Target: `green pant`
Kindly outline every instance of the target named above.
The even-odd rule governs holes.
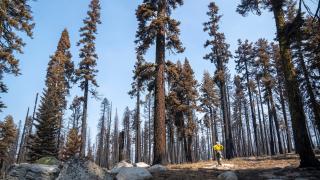
[[[218,165],[222,165],[221,162],[221,152],[219,151],[216,152],[216,156],[218,164]]]

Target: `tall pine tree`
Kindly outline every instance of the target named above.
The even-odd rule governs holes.
[[[193,140],[195,135],[196,129],[196,121],[194,117],[194,114],[195,110],[198,110],[197,104],[198,94],[197,87],[198,85],[196,79],[195,81],[194,73],[187,59],[186,58],[183,65],[183,69],[181,75],[180,88],[182,88],[183,94],[183,98],[181,99],[182,105],[180,106],[183,106],[185,110],[184,114],[185,114],[187,120],[186,127],[185,135],[187,138],[186,154],[186,158],[187,162],[192,162],[194,161],[194,157],[192,156],[193,152],[193,147],[194,143]]]
[[[270,135],[271,133],[273,128],[272,124],[274,124],[276,128],[276,135],[278,139],[278,143],[279,153],[283,155],[283,150],[279,129],[279,122],[274,98],[273,91],[275,87],[275,68],[270,56],[271,52],[271,48],[267,40],[263,39],[259,39],[255,44],[256,63],[257,67],[258,68],[257,73],[261,75],[261,79],[263,83],[264,87],[265,95],[266,102],[269,104],[271,112],[269,113],[272,113],[268,116],[271,118],[269,123],[270,129]],[[275,156],[273,148],[272,150],[273,145],[272,144],[274,143],[271,143],[271,154]]]
[[[252,96],[253,96],[252,90],[249,83],[250,82],[253,69],[252,70],[254,63],[254,56],[252,43],[251,43],[247,40],[244,41],[246,42],[242,42],[239,38],[238,43],[238,48],[236,51],[236,57],[235,55],[236,61],[235,59],[236,65],[236,69],[237,73],[242,73],[242,79],[245,79],[248,92],[250,105],[251,111],[251,116],[253,124],[254,135],[255,147],[257,151],[257,155],[259,155],[258,148],[259,150],[258,139],[257,125],[256,118],[255,109]]]
[[[209,113],[210,120],[208,124],[208,126],[209,124],[211,129],[212,143],[214,144],[218,141],[217,126],[217,120],[216,118],[217,108],[219,105],[219,98],[218,94],[214,80],[210,75],[209,72],[205,71],[203,75],[203,78],[200,89],[201,95],[199,99],[200,99],[200,106],[204,112]]]
[[[94,86],[97,87],[98,85],[95,78],[97,72],[98,72],[95,68],[98,57],[95,51],[96,50],[95,46],[95,42],[97,31],[97,24],[101,24],[100,17],[100,4],[99,0],[92,0],[89,6],[89,10],[87,13],[87,17],[83,20],[84,26],[80,29],[80,33],[81,39],[77,45],[81,47],[79,57],[83,60],[79,63],[79,67],[76,71],[76,77],[75,81],[78,82],[80,81],[80,88],[84,91],[83,102],[83,110],[81,130],[82,143],[80,153],[80,157],[85,157],[86,142],[87,130],[87,117],[88,101],[88,97],[89,91],[92,95],[96,95],[96,91],[90,87]]]
[[[152,44],[156,43],[156,55],[155,59],[156,63],[155,93],[154,138],[154,164],[165,163],[166,136],[165,121],[165,84],[164,86],[165,60],[166,50],[180,53],[184,51],[182,44],[179,39],[180,30],[179,27],[180,22],[177,21],[171,18],[172,10],[183,4],[183,0],[144,0],[142,4],[137,8],[136,15],[139,22],[138,29],[136,34],[137,52],[139,54],[145,54]]]
[[[36,134],[32,138],[32,144],[30,145],[29,160],[32,162],[37,160],[45,156],[49,156],[58,157],[58,151],[62,126],[63,112],[66,107],[66,95],[69,93],[70,83],[73,73],[73,64],[71,61],[71,55],[69,50],[70,46],[68,31],[65,29],[62,33],[55,54],[51,58],[48,64],[46,79],[46,87],[43,93],[40,106],[37,115],[35,127],[36,127]]]
[[[109,105],[108,99],[104,98],[101,104],[101,115],[102,115],[99,122],[98,126],[97,143],[99,143],[95,146],[97,146],[97,150],[96,163],[100,166],[104,165],[103,164],[103,148],[105,143],[106,125],[107,109]]]
[[[216,68],[215,75],[215,80],[220,90],[221,106],[223,118],[225,134],[226,152],[226,158],[229,159],[234,156],[233,149],[234,149],[233,145],[231,129],[230,115],[228,111],[228,102],[226,82],[226,73],[227,69],[226,65],[231,57],[231,52],[227,49],[229,49],[229,45],[225,42],[225,38],[224,34],[219,32],[219,26],[218,24],[222,16],[218,14],[219,9],[216,4],[213,2],[209,4],[209,10],[207,14],[211,20],[205,23],[204,24],[204,31],[207,32],[212,39],[206,41],[204,47],[210,47],[211,52],[204,56],[204,59],[209,61],[214,64]]]

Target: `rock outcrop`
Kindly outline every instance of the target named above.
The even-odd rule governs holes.
[[[104,169],[100,167],[94,163],[90,161],[87,161],[79,159],[72,159],[64,164],[62,169],[57,179],[58,180],[73,180],[71,179],[78,180],[87,180],[91,179],[98,180],[111,180],[113,179],[111,175]]]
[[[229,171],[225,172],[221,174],[218,176],[218,180],[238,180],[238,179],[237,175],[233,172],[232,171]]]
[[[120,161],[122,162],[117,163],[110,172],[113,174],[118,174],[122,168],[127,167],[133,167],[133,165],[125,161]]]
[[[159,164],[155,164],[157,165],[154,165],[149,168],[148,169],[149,172],[152,173],[160,172],[167,171],[167,167],[163,166]]]
[[[54,180],[58,177],[60,170],[57,165],[51,165],[33,164],[24,163],[20,164],[16,164],[11,167],[9,171],[8,177],[5,179],[12,180],[25,180],[23,179],[30,180]]]
[[[60,162],[54,163],[59,165],[33,164],[24,163],[17,165],[12,166],[9,173],[8,180],[90,180],[111,180],[115,178],[118,180],[146,180],[152,178],[151,172],[160,172],[165,171],[168,169],[161,165],[156,165],[151,167],[147,164],[143,162],[140,162],[133,165],[124,161],[117,163],[111,171],[100,167],[93,162],[76,158],[74,158],[64,163]],[[48,162],[47,160],[43,160],[44,164]]]
[[[139,167],[123,167],[117,175],[116,178],[118,180],[144,180],[151,179],[152,177],[152,176],[149,171],[148,172],[145,168]]]

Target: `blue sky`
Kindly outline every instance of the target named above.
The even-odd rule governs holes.
[[[36,92],[41,93],[44,87],[45,77],[49,56],[53,54],[56,48],[61,33],[64,28],[68,29],[70,35],[72,46],[71,50],[75,64],[79,63],[77,42],[79,39],[78,29],[82,26],[82,19],[86,16],[86,12],[88,8],[89,0],[44,0],[32,2],[31,4],[36,25],[34,31],[34,38],[30,39],[22,35],[27,44],[24,50],[24,54],[18,55],[22,76],[16,77],[6,75],[5,82],[9,88],[9,93],[0,95],[8,107],[0,115],[1,120],[7,115],[11,113],[16,121],[24,120],[28,106],[32,109]],[[97,68],[99,72],[97,76],[97,81],[100,86],[98,89],[99,93],[113,102],[113,107],[118,109],[120,120],[124,109],[128,105],[132,110],[135,101],[128,96],[127,92],[131,89],[132,76],[132,72],[135,60],[134,42],[137,25],[135,14],[135,10],[142,0],[101,0],[101,5],[102,9],[101,14],[102,23],[98,28],[98,33],[96,45],[99,58]],[[208,36],[203,31],[202,23],[208,20],[206,14],[208,4],[212,1],[208,0],[185,0],[185,4],[181,7],[174,11],[173,15],[176,19],[181,21],[181,39],[187,50],[182,54],[168,57],[171,61],[182,60],[187,56],[195,72],[196,77],[200,82],[204,70],[208,70],[210,73],[214,73],[214,66],[201,58],[209,51],[204,49],[203,45]],[[225,33],[227,41],[231,46],[230,49],[233,54],[236,48],[238,38],[254,41],[261,37],[265,38],[269,40],[273,40],[275,33],[274,21],[271,13],[265,11],[262,16],[249,15],[248,17],[243,17],[235,12],[236,6],[240,0],[215,0],[220,9],[220,13],[223,14],[220,27],[221,31]],[[89,98],[88,121],[92,133],[94,134],[100,113],[100,102]],[[68,98],[70,102],[75,95],[82,95],[77,86],[72,89],[71,94]],[[154,61],[154,48],[151,48],[150,53],[147,54],[147,60]],[[229,69],[233,72],[234,66],[233,59],[231,59],[229,65]],[[67,109],[65,119],[67,119],[70,113]]]

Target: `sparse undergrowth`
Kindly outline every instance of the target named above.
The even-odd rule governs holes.
[[[178,164],[168,165],[168,171],[163,173],[157,173],[153,174],[154,179],[158,180],[167,179],[195,180],[210,179],[217,179],[218,175],[226,171],[234,171],[240,179],[295,179],[300,178],[311,179],[320,179],[320,169],[310,168],[298,168],[299,164],[299,158],[295,155],[288,155],[284,156],[269,157],[271,156],[261,157],[238,158],[231,160],[224,160],[222,166],[217,166],[217,163],[214,161],[206,161],[195,163]]]

